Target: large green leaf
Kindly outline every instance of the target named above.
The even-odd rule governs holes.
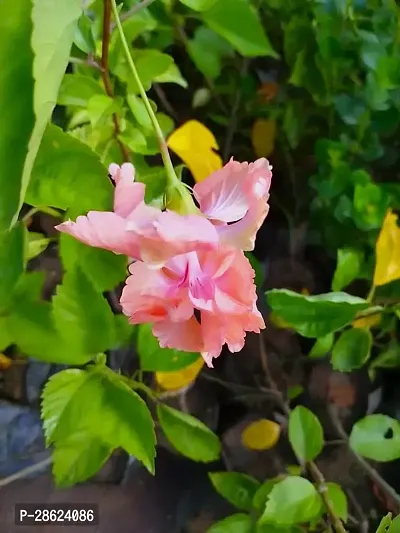
[[[310,521],[319,514],[321,500],[319,495],[311,482],[301,477],[295,476],[290,476],[273,486],[271,491],[263,514],[260,520],[260,524],[271,522],[280,525],[285,525],[300,524]]]
[[[72,436],[83,431],[88,433],[102,443],[110,450],[121,447],[141,461],[150,472],[154,472],[155,438],[152,418],[145,402],[110,370],[105,367],[93,367],[87,370],[67,369],[53,376],[46,385],[42,397],[42,418],[47,444],[54,444],[59,448],[71,442]],[[80,440],[82,447],[87,448],[87,442]]]
[[[0,33],[1,37],[0,56],[0,108],[1,122],[0,145],[0,233],[8,229],[11,223],[18,213],[20,204],[23,170],[28,151],[29,142],[34,126],[33,97],[33,54],[30,41],[32,29],[31,16],[31,2],[27,0],[1,0],[0,5]]]
[[[210,28],[223,37],[239,52],[246,57],[265,56],[278,57],[265,33],[257,13],[248,0],[217,0],[210,8],[202,13],[202,17],[204,21]]]
[[[82,430],[73,433],[59,444],[55,445],[52,456],[53,468],[53,473],[57,487],[67,487],[85,481],[98,472],[110,455],[112,451],[111,447],[100,439],[91,435],[88,431]]]
[[[338,292],[316,295],[318,296],[305,296],[290,290],[282,289],[276,289],[268,292],[267,297],[268,303],[278,317],[282,319],[302,335],[306,337],[322,337],[341,328],[350,322],[358,312],[367,308],[368,304],[365,300],[348,294],[343,292]]]
[[[27,193],[26,201],[33,205],[46,205],[64,209],[72,208],[74,215],[84,213],[90,210],[104,210],[112,208],[113,188],[107,176],[107,170],[100,161],[99,156],[92,151],[88,146],[64,132],[54,125],[49,125],[45,132],[32,173],[31,179]]]
[[[36,119],[29,145],[29,151],[24,168],[20,204],[22,205],[30,180],[33,167],[44,133],[56,104],[60,85],[69,61],[70,52],[79,17],[82,11],[82,0],[59,0],[55,2],[48,0],[33,0],[32,16],[33,28],[31,43],[34,54],[33,75],[35,81],[34,92],[34,110]]]
[[[105,95],[104,91],[98,82],[94,79],[90,77],[76,74],[66,74],[63,79],[59,91],[57,104],[65,106],[69,106],[86,107],[88,102],[93,95]]]
[[[23,227],[19,223],[9,231],[0,232],[0,310],[7,308],[10,302],[12,295],[12,291],[24,269],[24,260],[23,256],[24,248],[24,238]]]
[[[222,57],[234,55],[234,51],[227,41],[209,28],[200,25],[196,30],[192,39],[188,41],[187,46],[188,52],[196,67],[207,77],[214,79],[220,75],[222,67]]]
[[[333,347],[332,352],[331,362],[334,369],[343,372],[347,372],[359,368],[368,360],[372,344],[372,336],[369,329],[355,328],[344,331],[340,336]]]
[[[157,339],[153,334],[151,324],[144,324],[139,326],[137,345],[142,370],[149,371],[160,371],[165,372],[172,371],[176,371],[184,368],[195,362],[199,357],[198,353],[183,352],[175,349],[161,348]]]
[[[65,339],[60,336],[55,328],[53,319],[52,306],[47,302],[38,302],[21,299],[14,304],[11,314],[7,318],[7,324],[11,335],[15,342],[24,353],[41,361],[68,364],[73,364],[80,365],[84,364],[91,358],[91,354],[86,354],[78,350],[75,345],[71,345],[73,339]]]
[[[350,437],[350,447],[357,453],[367,458],[383,462],[396,460],[400,458],[400,425],[398,421],[388,416],[381,414],[372,414],[360,420],[353,426]]]
[[[303,406],[298,406],[290,413],[288,430],[289,440],[298,458],[302,461],[310,461],[316,458],[322,450],[323,446],[323,429],[317,417],[309,410]]]
[[[217,460],[220,454],[221,446],[218,437],[198,419],[160,403],[157,406],[157,414],[161,428],[170,442],[179,452],[195,461],[206,462],[211,462]]]
[[[216,490],[220,494],[237,508],[241,510],[251,511],[253,499],[257,491],[260,487],[260,483],[252,477],[238,472],[216,472],[208,474],[212,483]]]
[[[90,280],[97,290],[102,292],[114,289],[120,283],[126,279],[127,275],[127,258],[122,255],[117,255],[109,251],[97,248],[90,247],[82,243],[65,233],[61,233],[60,238],[60,254],[65,271],[69,271],[74,269],[78,266]]]
[[[98,292],[80,269],[76,268],[65,275],[62,285],[58,286],[56,294],[53,300],[53,310],[56,326],[61,337],[67,342],[73,342],[79,352],[95,354],[105,351],[112,346],[115,336],[113,314],[105,298]]]

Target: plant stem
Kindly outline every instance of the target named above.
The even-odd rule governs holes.
[[[16,473],[4,478],[0,479],[0,489],[19,479],[21,479],[29,475],[39,471],[43,468],[48,465],[52,463],[52,459],[53,458],[49,457],[32,466],[25,468]]]
[[[110,26],[111,14],[111,5],[110,0],[104,0],[103,26],[102,43],[102,48],[101,67],[102,77],[106,93],[111,98],[113,98],[113,90],[109,73],[109,48],[111,28]],[[124,161],[129,162],[130,160],[128,149],[126,147],[119,139],[119,135],[121,131],[119,120],[117,114],[114,112],[112,116],[114,127],[114,135],[120,149]]]
[[[151,121],[160,146],[160,150],[169,183],[171,184],[180,183],[174,169],[163,133],[150,103],[139,76],[132,57],[126,37],[123,30],[116,3],[116,0],[111,0],[114,16],[128,63],[139,89],[139,91]]]
[[[371,287],[366,299],[369,303],[371,303],[374,297],[376,289],[376,286],[373,284]]]

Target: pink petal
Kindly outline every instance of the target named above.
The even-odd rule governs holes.
[[[79,216],[75,223],[69,220],[57,226],[56,229],[62,232],[69,234],[78,240],[90,246],[106,249],[118,254],[124,254],[130,257],[136,258],[140,257],[139,242],[136,235],[125,231],[126,221],[115,213],[107,212],[90,211],[87,216]]]
[[[249,210],[245,216],[240,220],[232,224],[223,226],[221,225],[216,226],[216,229],[220,238],[221,244],[232,246],[245,251],[249,251],[254,250],[256,235],[267,215],[269,210],[269,205],[261,199],[253,208]]]
[[[145,185],[142,183],[134,183],[135,173],[135,169],[131,163],[125,163],[120,167],[114,163],[109,166],[109,172],[116,185],[114,195],[114,212],[124,218],[127,218],[140,203],[144,201],[145,189]]]
[[[201,211],[210,219],[223,222],[235,222],[244,217],[255,201],[260,199],[267,200],[272,176],[270,164],[266,159],[262,158],[253,163],[239,163],[232,159],[220,170],[213,173],[205,180],[195,185],[194,194],[199,203]]]
[[[174,348],[180,350],[191,352],[202,352],[203,344],[200,325],[194,317],[182,322],[162,321],[154,324],[152,329],[153,333],[158,339],[161,347]]]

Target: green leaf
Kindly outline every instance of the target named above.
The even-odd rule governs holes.
[[[74,39],[74,43],[79,49],[85,53],[94,55],[96,52],[96,46],[92,30],[92,21],[87,15],[83,14],[79,19],[77,26],[75,30]]]
[[[252,533],[252,521],[249,515],[238,513],[221,520],[212,525],[207,531],[207,533]]]
[[[383,517],[380,522],[376,531],[376,533],[386,533],[392,522],[391,517],[392,519],[392,515],[393,514],[389,513]]]
[[[50,242],[50,239],[45,237],[43,234],[35,232],[28,232],[26,229],[25,234],[25,250],[24,257],[25,261],[28,261],[39,255],[41,253],[46,249]]]
[[[99,156],[92,151],[89,147],[78,140],[65,133],[58,127],[50,124],[45,132],[32,173],[31,181],[28,188],[26,201],[33,206],[47,205],[63,209],[73,208],[74,214],[81,214],[91,210],[111,210],[113,198],[113,188],[107,174],[107,170],[100,161]]]
[[[53,470],[56,486],[60,488],[72,486],[78,483],[84,482],[98,472],[111,454],[112,448],[100,439],[92,436],[89,432],[83,430],[73,433],[60,443],[55,446],[52,454]]]
[[[98,82],[94,79],[90,77],[76,74],[66,74],[63,79],[59,91],[57,103],[64,106],[69,106],[86,107],[90,99],[95,95],[105,95],[104,91]]]
[[[167,179],[166,174],[164,167],[149,167],[147,170],[138,171],[136,178],[138,182],[144,183],[146,185],[145,194],[145,202],[150,203],[154,201],[163,197],[166,186]]]
[[[290,444],[298,458],[302,461],[310,461],[316,458],[322,450],[324,440],[322,427],[317,417],[309,410],[303,406],[298,406],[290,413],[288,431]]]
[[[253,500],[252,504],[254,508],[258,513],[262,513],[264,511],[268,498],[268,497],[274,486],[283,479],[279,476],[272,479],[266,480],[259,488],[255,494]]]
[[[205,23],[213,30],[224,38],[240,53],[246,57],[266,56],[279,57],[273,48],[268,38],[265,33],[257,13],[247,0],[217,0],[211,8],[201,14]]]
[[[225,40],[212,30],[204,26],[199,26],[194,33],[194,37],[187,42],[187,47],[188,53],[198,70],[208,78],[215,79],[220,75],[222,67],[222,59],[225,57],[230,57],[234,55],[233,49]]]
[[[389,527],[388,532],[389,533],[399,533],[400,529],[400,515],[397,515],[393,520]]]
[[[152,324],[141,324],[139,328],[137,340],[137,349],[140,359],[141,369],[145,371],[163,371],[161,372],[176,371],[185,368],[196,361],[199,357],[199,353],[184,352],[176,349],[160,348],[157,338],[152,334]]]
[[[394,341],[382,352],[372,361],[370,365],[368,370],[370,375],[374,376],[375,370],[377,368],[395,368],[400,366],[400,347],[398,343]]]
[[[33,98],[33,55],[31,47],[31,36],[32,30],[30,2],[19,0],[1,0],[0,5],[0,31],[2,43],[0,47],[0,62],[2,66],[0,73],[0,102],[2,130],[0,138],[0,233],[6,231],[18,214],[20,204],[23,172],[25,162],[28,152],[28,146],[34,125]],[[12,178],[10,174],[10,154],[12,154]]]
[[[353,248],[344,248],[337,251],[337,264],[332,283],[332,291],[339,291],[351,283],[359,275],[363,257],[361,252]]]
[[[153,81],[157,83],[174,83],[184,88],[188,88],[188,83],[183,77],[179,68],[175,63],[171,63],[166,70],[162,73],[156,76]]]
[[[82,12],[82,0],[61,0],[54,2],[39,0],[33,0],[32,18],[33,22],[32,46],[35,57],[33,65],[33,75],[35,80],[34,93],[34,108],[36,120],[29,146],[29,152],[24,169],[21,199],[22,203],[30,181],[33,167],[43,136],[56,104],[60,85],[69,61],[70,52],[78,20]]]
[[[105,298],[98,292],[80,269],[77,268],[65,274],[62,285],[58,286],[53,302],[53,311],[55,319],[55,323],[61,337],[67,342],[73,341],[79,351],[94,354],[105,351],[111,347],[115,336],[113,314]]]
[[[208,474],[216,491],[238,509],[250,511],[252,510],[252,502],[255,495],[260,486],[260,483],[252,477],[241,473],[233,472],[217,472]]]
[[[157,414],[160,425],[170,443],[183,455],[195,461],[204,462],[211,462],[218,459],[221,451],[221,447],[219,439],[210,429],[197,419],[180,411],[159,403],[157,406]]]
[[[141,461],[150,472],[154,472],[155,438],[152,419],[145,402],[110,370],[103,366],[94,367],[89,370],[68,369],[58,373],[47,382],[42,395],[42,419],[47,445],[54,444],[57,448],[69,442],[73,435],[84,431],[101,441],[110,450],[121,447]],[[82,446],[87,449],[87,442],[82,440]]]
[[[329,481],[326,485],[328,489],[327,495],[333,506],[333,508],[337,516],[347,523],[348,515],[348,504],[347,497],[345,493],[341,487],[337,484],[330,482]]]
[[[137,96],[134,94],[127,94],[127,102],[132,113],[140,126],[147,130],[152,130],[152,123],[145,105],[141,97]]]
[[[309,355],[310,358],[319,358],[325,356],[331,349],[333,345],[334,341],[334,333],[329,333],[324,336],[317,339],[310,352]]]
[[[287,525],[298,524],[311,521],[314,517],[318,515],[320,507],[320,497],[312,483],[302,477],[294,476],[290,476],[275,485],[269,495],[267,503],[264,512],[259,521],[260,524],[271,522],[280,525]]]
[[[368,329],[360,328],[353,328],[343,332],[338,339],[333,347],[331,361],[332,367],[336,370],[343,372],[348,372],[354,369],[359,368],[369,359],[372,342],[372,335]]]
[[[365,185],[359,184],[355,185],[353,202],[354,212],[354,221],[359,228],[365,231],[380,228],[382,224],[388,205],[388,198],[386,192],[378,185],[373,183],[369,183]]]
[[[254,281],[257,287],[261,287],[262,284],[264,279],[264,275],[262,265],[257,259],[251,252],[245,252],[245,255],[249,261],[255,273],[255,276]]]
[[[398,421],[388,416],[381,414],[374,414],[365,417],[357,422],[352,429],[350,437],[350,447],[357,453],[367,458],[383,462],[392,461],[400,458],[400,425]]]
[[[213,6],[216,2],[218,0],[180,0],[182,4],[183,4],[192,9],[196,11],[204,11],[208,9]]]
[[[173,58],[170,56],[157,50],[145,49],[147,50],[137,50],[135,56],[135,64],[141,81],[145,89],[149,90],[152,84],[158,76],[160,76],[166,72],[174,62]],[[139,88],[135,80],[129,72],[127,80],[128,82],[128,92],[138,94],[139,92]]]
[[[7,318],[7,322],[11,336],[19,347],[24,353],[41,361],[65,364],[78,365],[84,364],[91,358],[90,354],[84,354],[71,345],[72,339],[67,342],[60,336],[55,328],[53,319],[52,306],[47,302],[37,302],[21,299],[17,302],[14,302],[12,312]]]
[[[356,314],[368,307],[368,303],[362,299],[343,292],[337,292],[322,294],[314,296],[305,296],[290,290],[282,289],[275,289],[267,292],[267,299],[268,303],[277,316],[282,319],[302,335],[306,337],[322,337],[341,328],[353,320]]]
[[[5,309],[9,305],[12,295],[12,291],[24,269],[24,259],[23,255],[24,249],[24,229],[22,225],[18,224],[9,231],[0,232],[0,309]]]
[[[109,291],[113,289],[126,279],[127,275],[127,258],[122,255],[117,255],[110,251],[88,246],[78,241],[68,234],[60,233],[60,254],[65,272],[66,271],[74,270],[77,266],[81,269],[99,292]]]

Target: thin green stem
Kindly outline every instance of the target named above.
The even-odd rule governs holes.
[[[58,218],[61,218],[62,216],[59,212],[54,209],[50,207],[44,206],[37,206],[39,207],[34,207],[29,210],[22,218],[21,220],[23,223],[25,222],[34,215],[39,212],[42,212]]]
[[[366,299],[369,303],[371,303],[375,295],[376,287],[374,284],[371,287]]]
[[[128,63],[139,89],[139,91],[151,121],[160,146],[160,150],[167,176],[168,181],[173,184],[179,181],[172,163],[164,136],[155,114],[152,108],[137,71],[126,37],[123,30],[116,3],[116,0],[111,0],[114,17],[117,26]]]

